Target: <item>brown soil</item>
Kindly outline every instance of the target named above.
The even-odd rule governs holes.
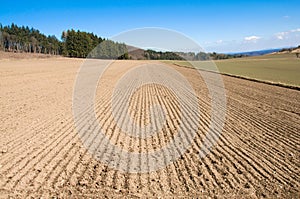
[[[38,53],[16,53],[10,52],[0,51],[0,60],[7,60],[24,59],[37,59],[54,58],[61,58],[61,56],[59,55],[44,54]]]
[[[300,91],[229,77],[223,76],[227,98],[226,120],[221,136],[209,155],[201,160],[198,155],[210,118],[210,96],[204,83],[193,69],[172,66],[190,81],[198,96],[202,115],[201,122],[196,136],[188,151],[172,164],[158,171],[140,174],[122,173],[94,159],[83,146],[74,126],[72,111],[72,94],[77,71],[84,60],[51,57],[47,59],[3,59],[0,63],[0,105],[0,197],[83,197],[95,198],[104,197],[120,197],[124,196],[135,197],[204,197],[237,198],[299,198],[300,175]],[[176,123],[180,116],[176,111],[176,102],[167,88],[157,84],[146,85],[138,90],[132,98],[131,106],[134,120],[143,124],[149,122],[149,104],[144,99],[161,102],[171,114],[167,120],[168,128],[145,140],[135,139],[119,131],[112,123],[106,124],[112,116],[103,104],[108,104],[110,96],[113,86],[122,75],[131,68],[147,61],[118,61],[113,64],[99,83],[97,92],[95,109],[100,123],[107,129],[107,134],[116,145],[128,151],[145,152],[159,148],[171,140],[176,131]],[[153,96],[147,97],[151,92]]]

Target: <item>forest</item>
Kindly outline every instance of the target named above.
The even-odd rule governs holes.
[[[126,48],[125,44],[123,44],[104,39],[94,34],[81,31],[76,31],[72,29],[62,32],[61,41],[54,36],[47,36],[43,34],[38,30],[27,26],[18,26],[14,24],[8,26],[4,26],[0,25],[0,49],[8,52],[25,53],[39,53],[56,55],[60,55],[68,57],[86,58],[87,57],[109,59],[126,58],[129,56],[123,56],[126,52]],[[93,50],[96,46],[97,48]],[[97,45],[101,43],[101,45]]]
[[[25,26],[19,26],[13,23],[11,25],[3,26],[0,23],[0,50],[9,52],[22,53],[39,53],[55,55],[60,55],[68,57],[107,59],[133,59],[134,56],[130,54],[135,52],[128,52],[127,44],[116,42],[102,38],[93,33],[90,33],[78,30],[76,31],[72,29],[63,31],[60,40],[53,35],[49,35],[47,36],[36,29]],[[245,56],[237,54],[233,55],[225,54],[198,52],[199,53],[189,52],[160,52],[147,49],[149,50],[143,50],[142,56],[138,59],[157,60],[199,60],[239,58]]]
[[[12,52],[17,52],[38,53],[51,54],[55,55],[62,54],[62,43],[54,36],[47,36],[43,34],[38,30],[31,28],[23,26],[19,27],[13,23],[9,26],[4,26],[0,25],[0,48],[5,51]]]

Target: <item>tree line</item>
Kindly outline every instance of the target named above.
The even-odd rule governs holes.
[[[199,52],[198,53],[192,52],[159,52],[152,50],[146,50],[144,53],[144,55],[145,59],[160,60],[181,60],[196,61],[215,60],[226,59],[239,58],[247,56],[248,55],[238,54],[220,54],[215,52],[211,53]]]
[[[145,59],[150,60],[182,60],[185,59],[178,54],[174,52],[163,52],[159,51],[159,52],[152,50],[149,49],[144,51],[144,55]]]
[[[298,45],[298,47],[282,48],[281,50],[277,51],[279,52],[292,52],[293,50],[300,49],[300,45]]]
[[[62,54],[63,56],[83,58],[89,57],[87,58],[110,59],[129,59],[126,45],[124,43],[120,43],[109,40],[104,39],[92,33],[83,32],[78,30],[76,31],[72,29],[62,32]]]
[[[297,58],[300,58],[300,45],[298,45],[298,47],[284,48],[279,51],[280,52],[286,52],[290,53],[294,51],[296,51],[295,54]]]
[[[47,36],[42,33],[36,29],[23,26],[18,26],[13,23],[11,25],[3,26],[0,23],[0,49],[8,52],[12,52],[39,53],[57,55],[61,55],[69,57],[85,58],[88,57],[92,58],[111,59],[129,59],[126,46],[124,43],[120,43],[109,40],[99,37],[95,34],[77,30],[78,31],[73,30],[73,29],[62,32],[61,41],[54,36]]]
[[[87,58],[85,57],[104,59],[132,59],[131,52],[128,52],[126,44],[116,42],[99,37],[95,34],[77,30],[67,30],[62,32],[61,41],[54,36],[47,36],[36,29],[23,26],[18,26],[13,23],[11,25],[3,26],[0,23],[0,49],[5,51],[12,52],[39,53],[56,55],[60,55],[68,57]],[[201,52],[197,53],[191,52],[159,52],[152,50],[144,50],[143,59],[154,60],[198,60],[221,59],[225,59],[242,57],[245,55],[233,55]]]
[[[12,52],[16,52],[37,53],[52,54],[56,55],[61,54],[61,42],[54,36],[47,36],[39,32],[41,31],[31,28],[27,26],[17,26],[13,22],[11,26],[2,26],[0,23],[0,48],[5,51]]]

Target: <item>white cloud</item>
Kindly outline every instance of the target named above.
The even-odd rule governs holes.
[[[291,30],[290,32],[300,32],[300,28],[296,28],[298,29]]]
[[[282,17],[286,19],[290,18],[290,16],[286,15]]]
[[[204,44],[206,46],[216,45],[220,45],[224,44],[224,41],[220,39],[221,40],[213,41],[214,42],[210,41],[205,41]]]
[[[278,32],[280,33],[276,33],[275,35],[277,39],[282,40],[286,38],[289,33],[290,32]]]
[[[281,35],[276,35],[277,39],[282,40],[283,40],[283,36]]]
[[[288,30],[290,31],[280,32],[275,34],[275,37],[280,40],[288,39],[290,34],[291,33],[295,33],[300,32],[300,28],[296,28],[298,29]]]
[[[251,41],[255,42],[260,39],[261,39],[261,37],[255,36],[248,36],[250,37],[245,37],[244,40],[247,41]]]
[[[298,28],[292,29],[285,31],[274,33],[270,35],[258,36],[252,35],[242,38],[238,40],[232,40],[230,41],[222,40],[222,42],[218,42],[218,40],[217,40],[213,42],[209,42],[204,44],[205,49],[209,51],[210,52],[222,52],[226,53],[231,52],[242,52],[258,50],[276,48],[282,48],[287,47],[298,46],[300,43],[300,27]]]

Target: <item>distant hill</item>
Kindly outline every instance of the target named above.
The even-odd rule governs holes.
[[[232,55],[236,55],[240,54],[238,55],[253,56],[258,56],[272,53],[276,52],[280,52],[279,51],[283,49],[281,48],[277,48],[279,49],[268,49],[264,50],[252,51],[247,52],[231,53],[228,54]]]
[[[253,56],[259,56],[267,54],[274,54],[291,53],[295,53],[300,51],[300,45],[297,47],[283,48],[269,49],[254,51],[245,52],[233,53],[227,53],[230,55],[236,55]]]
[[[147,59],[145,57],[145,50],[135,47],[127,45],[128,52],[129,58],[129,59],[138,60],[143,60]]]
[[[300,51],[300,45],[297,47],[285,48],[281,49],[278,53],[299,53]]]

